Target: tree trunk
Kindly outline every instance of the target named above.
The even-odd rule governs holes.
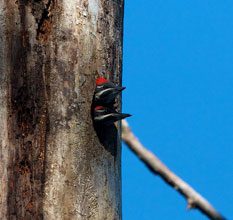
[[[0,219],[68,219],[98,219],[102,220],[121,219],[121,202],[120,141],[115,127],[96,131],[93,126],[91,115],[91,107],[93,94],[95,87],[95,79],[101,72],[114,83],[121,83],[122,35],[123,0],[13,0],[0,0],[0,7],[0,171]]]

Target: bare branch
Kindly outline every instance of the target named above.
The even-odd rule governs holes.
[[[127,122],[124,119],[122,122],[122,139],[126,144],[140,159],[153,173],[158,175],[168,184],[176,190],[183,196],[187,199],[187,208],[189,209],[196,208],[211,219],[216,220],[221,220],[225,219],[221,214],[217,212],[213,206],[204,198],[190,186],[179,177],[176,175],[151,152],[145,148],[135,136],[130,129]]]

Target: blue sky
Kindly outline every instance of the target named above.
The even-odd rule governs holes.
[[[201,0],[190,1],[184,0],[177,1],[171,0],[126,0],[125,5],[124,51],[123,84],[127,87],[123,95],[123,111],[134,115],[128,120],[135,133],[146,147],[157,154],[171,169],[189,183],[204,196],[220,211],[229,219],[233,219],[233,81],[233,1]],[[208,219],[197,211],[187,211],[185,200],[159,178],[150,173],[144,165],[123,144],[123,186],[123,220],[150,220],[154,219],[165,220],[203,220]]]

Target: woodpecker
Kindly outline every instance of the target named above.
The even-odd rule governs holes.
[[[103,106],[109,105],[113,105],[115,101],[116,96],[122,92],[125,88],[126,87],[117,86],[113,84],[113,83],[102,77],[100,77],[96,79],[96,88],[94,96],[94,103],[98,105],[105,105]]]
[[[96,106],[94,109],[94,113],[93,118],[94,116],[94,122],[98,124],[107,125],[113,124],[115,122],[131,116],[130,114],[126,114],[117,112],[116,110],[108,107],[100,106]]]

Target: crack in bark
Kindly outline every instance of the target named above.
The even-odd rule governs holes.
[[[43,11],[40,20],[36,23],[38,23],[37,34],[37,40],[44,41],[46,41],[48,38],[48,36],[51,31],[52,22],[51,20],[52,16],[51,13],[51,9],[54,3],[54,1],[53,0],[49,0],[47,4],[45,4],[45,7]]]

